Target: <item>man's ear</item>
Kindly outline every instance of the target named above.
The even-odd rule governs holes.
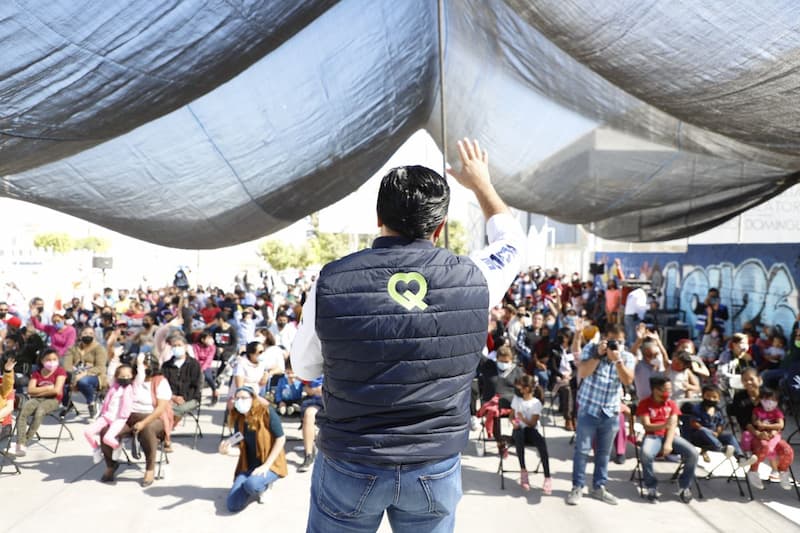
[[[435,230],[432,236],[432,240],[435,244],[437,242],[447,223],[447,217],[445,217],[442,222]]]
[[[382,227],[384,225],[382,220],[380,216],[377,216],[377,227]]]

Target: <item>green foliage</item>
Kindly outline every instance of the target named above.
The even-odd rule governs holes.
[[[110,247],[110,244],[108,240],[98,237],[90,236],[89,237],[81,238],[74,241],[74,249],[82,249],[91,251],[95,253],[107,251]]]
[[[51,249],[57,253],[65,253],[74,249],[74,242],[71,236],[66,233],[43,233],[35,236],[33,243],[36,248],[43,249]]]
[[[301,256],[301,248],[286,244],[280,241],[271,239],[263,242],[260,246],[259,253],[275,270],[280,271],[289,268],[304,267],[300,264]]]
[[[466,255],[469,251],[469,241],[466,229],[462,222],[455,220],[450,220],[448,223],[448,230],[449,248],[454,254],[461,255]],[[444,230],[437,241],[437,246],[444,247],[445,245]]]
[[[98,237],[92,236],[76,239],[66,233],[43,233],[35,236],[33,242],[35,247],[41,249],[51,249],[57,253],[67,253],[74,250],[88,250],[94,252],[105,252],[110,248],[110,244],[108,240]]]

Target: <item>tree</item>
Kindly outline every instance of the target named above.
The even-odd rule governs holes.
[[[107,251],[110,247],[108,240],[94,236],[88,236],[90,237],[81,238],[74,241],[74,249],[79,250],[88,250],[95,253]]]
[[[450,220],[448,223],[448,227],[449,249],[454,253],[458,255],[466,255],[469,250],[469,245],[467,232],[465,226],[459,220]],[[444,234],[444,230],[443,230],[436,245],[443,248],[445,244]]]
[[[66,233],[43,233],[35,236],[33,242],[34,246],[39,249],[50,249],[57,253],[65,253],[74,249],[74,242],[71,236]]]
[[[269,263],[271,267],[278,271],[284,270],[288,268],[303,268],[300,264],[301,254],[300,249],[294,246],[286,244],[278,240],[270,239],[262,243],[260,247],[259,252],[264,259]]]

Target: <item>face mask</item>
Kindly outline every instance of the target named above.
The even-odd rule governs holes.
[[[94,338],[93,336],[82,336],[81,339],[82,343],[87,344],[89,344],[93,342]]]
[[[796,348],[800,348],[800,339],[794,341],[794,344]]]
[[[53,372],[54,371],[58,368],[59,364],[57,361],[48,361],[43,364],[43,365],[49,372]]]
[[[64,323],[62,322],[56,322],[55,325],[56,330],[60,331],[61,330],[64,328]]]
[[[6,317],[7,313],[5,312],[0,312],[0,319],[4,319]]]
[[[777,347],[770,347],[765,350],[766,355],[782,357],[785,356],[785,351],[783,348]]]
[[[130,378],[118,378],[117,380],[116,378],[116,383],[121,387],[126,387],[132,384],[132,379]]]
[[[704,399],[702,402],[703,407],[705,408],[709,408],[714,407],[715,409],[718,405],[718,402],[716,401]]]
[[[766,333],[762,332],[761,334],[760,332],[760,337],[762,340],[766,340],[768,339],[768,335]]]
[[[42,314],[44,311],[44,307],[37,307],[37,310],[39,314]]]
[[[555,321],[549,320],[545,322],[545,323],[548,328],[553,328],[555,325]]]
[[[172,348],[172,355],[176,357],[177,358],[182,359],[185,355],[186,352],[185,347],[181,346],[176,346]]]
[[[252,406],[253,400],[250,398],[237,398],[234,403],[234,407],[239,413],[244,414],[248,413]]]
[[[770,411],[774,410],[777,406],[777,401],[773,400],[761,400],[761,405],[765,411]]]
[[[583,291],[582,293],[582,297],[584,300],[588,300],[589,299],[591,295],[590,291]]]
[[[496,363],[498,370],[504,372],[507,370],[511,367],[511,363],[507,362],[498,362]]]

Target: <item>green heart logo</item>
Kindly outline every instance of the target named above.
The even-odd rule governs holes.
[[[410,311],[416,307],[424,311],[428,306],[423,300],[427,292],[427,281],[419,272],[410,272],[408,273],[395,273],[388,281],[387,289],[390,296],[393,300],[406,309]],[[408,286],[411,282],[415,282],[419,285],[419,290],[416,294],[407,288],[401,295],[397,290],[397,284],[403,282]]]

